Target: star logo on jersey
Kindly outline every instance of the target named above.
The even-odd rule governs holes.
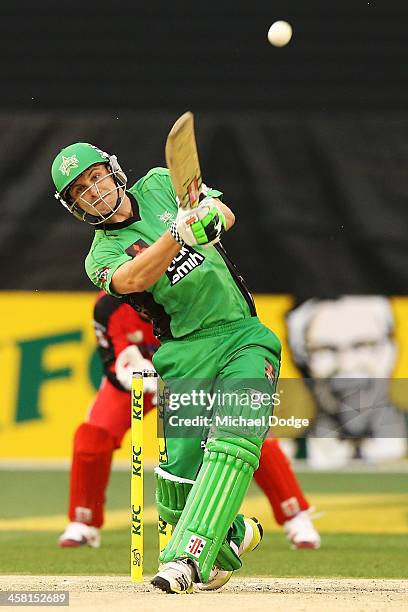
[[[164,213],[159,216],[159,220],[166,224],[166,225],[170,225],[175,219],[173,213],[169,212],[170,211],[165,211]]]
[[[62,160],[63,160],[59,168],[60,172],[65,176],[69,176],[70,173],[72,169],[77,168],[79,165],[79,161],[75,154],[69,157],[62,156]]]

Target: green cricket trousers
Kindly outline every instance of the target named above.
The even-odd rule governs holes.
[[[175,381],[185,389],[190,389],[200,381],[207,390],[215,380],[221,382],[224,390],[235,391],[248,387],[248,380],[252,389],[264,392],[266,384],[269,389],[275,389],[279,374],[281,346],[278,337],[259,321],[258,317],[251,317],[193,333],[180,339],[164,341],[153,357],[154,367],[164,382]],[[191,480],[195,480],[202,464],[205,440],[200,436],[193,437],[185,430],[186,434],[181,437],[168,434],[168,429],[165,424],[164,435],[166,446],[166,456],[160,466],[164,470],[175,476]],[[273,405],[265,410],[272,415]],[[182,414],[187,414],[185,405]]]

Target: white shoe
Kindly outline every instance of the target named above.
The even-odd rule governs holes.
[[[321,540],[319,533],[317,532],[309,515],[309,510],[299,512],[294,518],[293,518],[285,522],[283,526],[286,533],[287,537],[290,542],[293,549],[302,549],[307,548],[316,549],[320,548]]]
[[[256,518],[249,518],[245,517],[244,520],[246,528],[244,538],[239,548],[238,548],[232,543],[230,544],[238,556],[241,557],[245,554],[254,550],[261,542],[263,535],[263,528]],[[234,572],[221,569],[216,566],[214,566],[211,571],[209,579],[206,583],[198,583],[197,586],[199,590],[208,591],[217,590],[226,584]]]
[[[161,565],[158,572],[151,581],[151,584],[157,588],[167,593],[188,594],[193,593],[193,582],[196,577],[196,574],[193,561],[188,559],[179,559]]]
[[[87,546],[95,548],[100,548],[100,529],[78,522],[70,522],[61,536],[58,541],[59,547],[74,547]]]

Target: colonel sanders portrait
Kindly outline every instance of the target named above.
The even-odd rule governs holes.
[[[404,458],[407,452],[407,439],[406,418],[404,412],[393,406],[390,397],[390,381],[397,357],[397,348],[394,337],[394,317],[389,300],[382,296],[341,296],[334,299],[310,299],[290,311],[287,316],[288,340],[293,359],[302,374],[314,400],[316,411],[315,418],[307,434],[307,462],[315,469],[330,469],[342,467],[355,458],[369,463],[377,463]]]

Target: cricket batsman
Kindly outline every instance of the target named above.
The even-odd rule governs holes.
[[[280,366],[280,343],[277,337],[258,320],[251,295],[219,241],[221,234],[235,224],[234,214],[220,199],[221,191],[205,189],[201,203],[191,212],[179,208],[168,170],[155,167],[127,190],[125,175],[116,158],[87,143],[75,143],[59,152],[51,167],[58,201],[77,218],[95,226],[95,236],[85,263],[87,274],[96,286],[123,300],[153,320],[155,333],[162,345],[153,357],[153,364],[163,380],[221,379],[237,397],[249,399],[236,404],[234,414],[246,422],[252,414],[250,399],[259,391],[263,392],[267,381],[274,392]],[[156,469],[157,483],[156,498],[160,516],[169,523],[176,525],[169,543],[160,556],[160,569],[151,582],[155,587],[169,593],[192,593],[194,583],[213,588],[221,587],[242,564],[241,556],[259,545],[262,534],[255,520],[246,520],[238,511],[259,462],[261,447],[269,426],[244,427],[214,425],[203,448],[198,437],[166,438],[167,462]],[[271,402],[258,410],[257,417],[269,417],[273,407]]]

